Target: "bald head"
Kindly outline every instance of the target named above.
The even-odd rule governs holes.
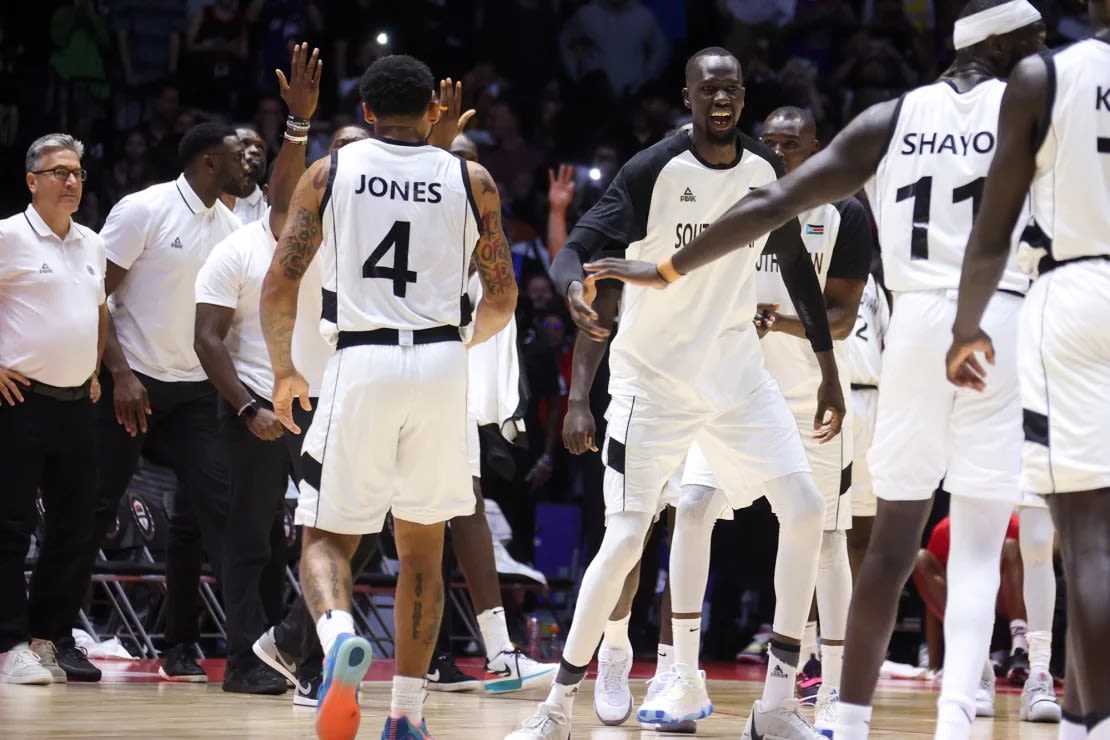
[[[793,171],[818,150],[816,123],[811,113],[801,108],[789,106],[776,109],[765,119],[761,139],[782,161],[787,172]]]
[[[685,78],[688,87],[692,79],[696,80],[701,77],[703,65],[710,60],[721,60],[726,63],[735,65],[737,76],[742,79],[741,66],[737,58],[729,51],[722,47],[707,47],[697,52],[688,59],[685,68]]]
[[[354,125],[350,125],[339,128],[333,135],[328,148],[329,153],[333,152],[348,144],[365,139],[370,138],[370,134],[368,130],[360,126]]]

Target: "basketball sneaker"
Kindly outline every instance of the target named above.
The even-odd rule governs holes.
[[[317,737],[321,740],[353,740],[358,732],[361,714],[356,693],[371,661],[372,655],[369,643],[363,638],[350,633],[340,634],[329,651],[324,664],[323,680],[317,693],[318,702],[316,724]]]
[[[839,695],[837,690],[827,686],[822,685],[816,698],[814,728],[821,734],[832,739],[837,717],[839,702]]]
[[[544,702],[539,705],[535,714],[524,721],[521,728],[506,735],[505,740],[569,740],[570,736],[571,723],[570,718],[563,713],[559,707]]]
[[[474,677],[461,671],[458,667],[453,657],[444,653],[434,655],[427,677],[427,690],[443,692],[466,692],[475,690],[481,687],[481,681]]]
[[[488,693],[506,693],[542,685],[549,685],[554,678],[559,664],[540,663],[528,657],[518,648],[511,651],[503,650],[494,659],[487,661],[485,668],[488,673],[498,675],[496,679],[486,680],[484,689]]]
[[[206,683],[208,678],[203,668],[198,664],[193,656],[194,645],[182,643],[169,648],[163,653],[162,660],[158,673],[164,680],[173,682]]]
[[[1023,686],[1028,678],[1030,670],[1030,663],[1028,654],[1026,650],[1019,648],[1013,652],[1010,658],[1007,679],[1011,686]]]
[[[641,729],[677,734],[696,734],[696,722],[692,720],[686,720],[676,723],[654,722],[640,722]],[[651,679],[647,683],[647,692],[642,706],[655,699],[666,690],[668,683],[667,678],[671,675],[669,671]]]
[[[761,625],[759,630],[753,637],[750,644],[736,655],[737,662],[744,664],[766,664],[769,645],[773,636],[771,625]]]
[[[48,685],[54,682],[53,674],[41,664],[39,656],[33,651],[27,643],[21,643],[0,654],[0,683],[27,685]]]
[[[252,644],[252,651],[261,661],[292,683],[295,688],[298,684],[297,674],[297,659],[281,650],[277,644],[273,627],[266,631]]]
[[[63,636],[55,645],[55,657],[57,664],[65,673],[69,681],[90,682],[99,682],[102,677],[102,672],[88,660],[87,652],[85,648],[77,646],[72,636]]]
[[[657,695],[645,701],[638,711],[637,716],[641,722],[652,723],[675,723],[691,720],[695,721],[708,717],[713,710],[707,691],[704,672],[696,670],[685,664],[674,664],[665,676],[665,686]]]
[[[633,654],[603,646],[598,652],[598,673],[594,688],[593,703],[597,717],[605,725],[614,726],[623,724],[631,714],[633,706],[633,697],[630,687],[629,678],[633,661]]]
[[[799,703],[797,699],[786,699],[776,707],[768,707],[760,700],[755,701],[741,738],[745,740],[761,740],[765,738],[774,738],[778,740],[824,740],[824,736],[805,720],[799,712]]]
[[[976,717],[995,717],[995,687],[996,679],[992,663],[988,661],[984,669],[975,697]]]
[[[67,683],[67,677],[65,671],[58,665],[56,654],[56,649],[53,642],[46,640],[32,639],[30,646],[30,650],[38,657],[41,667],[50,672],[54,683]]]
[[[422,718],[419,725],[414,726],[409,718],[405,717],[396,718],[388,717],[381,735],[381,740],[434,740],[427,729],[426,723]]]
[[[314,708],[318,706],[318,693],[322,680],[322,674],[317,674],[310,677],[300,675],[295,683],[293,702],[294,706],[310,707]]]
[[[803,668],[797,675],[797,692],[800,703],[804,705],[814,705],[817,700],[819,691],[822,686],[821,662],[812,654]]]
[[[1042,671],[1038,671],[1030,676],[1025,683],[1022,693],[1019,714],[1020,721],[1057,723],[1061,721],[1062,711],[1055,693],[1053,677],[1049,673]]]

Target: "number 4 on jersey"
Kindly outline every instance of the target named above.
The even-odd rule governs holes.
[[[362,274],[364,278],[377,278],[393,280],[393,295],[404,298],[407,292],[407,283],[417,283],[417,273],[408,270],[409,243],[410,237],[410,221],[396,221],[389,231],[363,264]],[[395,247],[392,267],[379,266],[379,263],[390,249]]]

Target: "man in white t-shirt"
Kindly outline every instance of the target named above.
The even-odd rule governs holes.
[[[185,133],[178,150],[185,169],[178,178],[127,196],[113,208],[102,231],[108,255],[106,285],[114,328],[109,327],[100,382],[112,404],[103,403],[98,434],[100,470],[96,525],[98,538],[111,529],[120,502],[141,453],[173,469],[180,483],[171,507],[166,560],[167,594],[166,651],[159,674],[171,681],[203,682],[208,679],[193,657],[192,645],[198,640],[199,580],[204,552],[218,574],[227,508],[227,466],[216,436],[215,393],[194,350],[194,286],[199,269],[215,245],[242,224],[218,199],[223,192],[245,197],[253,186],[244,160],[242,143],[231,126],[203,122]]]
[[[73,644],[69,633],[79,611],[92,562],[84,556],[93,546],[94,534],[89,524],[96,504],[96,414],[90,399],[96,400],[100,389],[90,384],[99,360],[107,314],[103,284],[106,248],[97,234],[71,220],[79,205],[86,173],[81,164],[83,145],[70,135],[57,133],[41,137],[31,144],[26,157],[26,180],[32,203],[22,212],[0,221],[0,479],[5,487],[0,499],[0,683],[43,684],[100,680],[100,673]],[[28,593],[23,564],[36,524],[36,492],[41,489],[46,537],[41,541]]]

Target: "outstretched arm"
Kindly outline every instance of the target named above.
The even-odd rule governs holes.
[[[475,313],[475,329],[470,345],[478,344],[496,335],[514,316],[518,293],[509,245],[501,223],[501,203],[497,187],[487,170],[477,163],[467,162],[468,174],[479,212],[479,239],[474,252],[474,259],[484,291]]]
[[[1043,119],[1048,103],[1048,68],[1044,58],[1035,55],[1020,63],[1010,77],[1001,104],[998,131],[998,147],[991,164],[984,190],[982,206],[973,227],[963,263],[956,320],[953,327],[954,341],[948,355],[948,378],[957,385],[978,389],[983,389],[985,371],[974,355],[978,351],[984,352],[988,361],[993,363],[993,349],[989,338],[980,328],[980,322],[989,300],[998,287],[1012,246],[1012,235],[1034,175],[1036,154],[1049,122]]]
[[[267,193],[270,209],[269,223],[272,233],[279,238],[287,220],[293,191],[306,169],[306,141],[300,141],[300,137],[308,137],[288,125],[278,154],[275,159]],[[293,46],[289,78],[280,70],[276,70],[281,97],[285,102],[291,116],[305,120],[311,119],[317,107],[322,67],[317,48],[309,55],[307,42]]]

